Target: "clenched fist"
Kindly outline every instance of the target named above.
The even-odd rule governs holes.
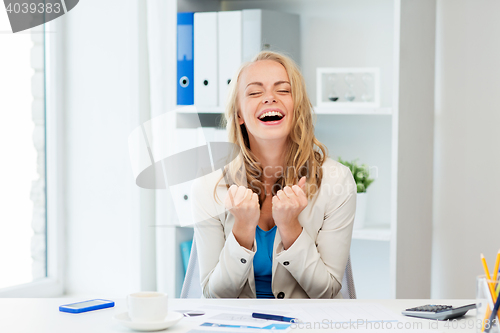
[[[299,181],[298,185],[291,186],[286,186],[283,190],[279,190],[276,195],[272,197],[272,215],[275,223],[279,230],[285,249],[292,245],[296,238],[300,235],[302,228],[298,220],[299,214],[304,210],[308,203],[307,197],[304,191],[306,179],[306,177],[302,177]]]
[[[259,196],[251,190],[243,186],[232,185],[229,189],[225,199],[225,208],[231,212],[235,218],[235,222],[233,228],[233,234],[240,245],[250,249],[252,248],[256,228],[258,224],[260,216]]]

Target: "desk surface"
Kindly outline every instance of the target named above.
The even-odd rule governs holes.
[[[56,298],[40,299],[16,298],[5,298],[0,300],[0,332],[18,333],[67,333],[90,332],[94,333],[133,332],[115,322],[111,319],[115,314],[126,311],[126,304],[124,299],[113,299],[116,303],[115,307],[76,315],[59,312],[59,305],[67,304],[85,300],[85,299]],[[313,303],[330,302],[353,302],[382,304],[396,313],[400,313],[403,309],[426,304],[446,304],[457,306],[474,303],[474,300],[370,300],[262,300],[252,299],[248,300],[226,299],[173,299],[169,302],[172,307],[189,309],[204,305],[245,306],[257,307],[261,305],[302,303],[307,302]],[[442,332],[475,332],[475,309],[453,322],[438,322],[438,328],[435,321],[407,317],[403,317],[410,322],[421,323],[421,330],[437,329]],[[199,325],[183,319],[176,325],[162,332],[186,332]],[[291,332],[302,332],[313,331],[304,329],[295,329]],[[411,332],[411,329],[396,330],[392,332]],[[335,330],[321,329],[321,333]]]

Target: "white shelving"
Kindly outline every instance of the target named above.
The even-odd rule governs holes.
[[[178,105],[176,108],[177,113],[199,113],[216,114],[220,114],[224,113],[224,109],[221,107],[197,107],[193,105],[186,105],[188,106],[182,105]]]
[[[384,241],[391,241],[391,229],[389,224],[381,224],[379,225],[372,225],[366,228],[354,229],[353,232],[352,239],[361,240]],[[193,229],[192,225],[185,226],[181,226],[177,224],[172,226],[181,229],[185,228],[189,229]]]
[[[390,225],[377,225],[372,227],[366,228],[357,229],[353,230],[352,239],[363,240],[386,241],[391,241],[391,232]],[[176,227],[181,228],[185,228],[192,229],[194,226],[187,226],[183,227],[177,224]]]
[[[379,108],[359,107],[314,107],[314,112],[319,115],[392,115],[392,108],[386,107]],[[209,113],[220,114],[224,113],[224,109],[221,107],[198,107],[194,106],[177,106],[177,113]]]
[[[377,168],[377,180],[370,186],[367,213],[368,222],[364,229],[354,230],[351,254],[355,282],[359,280],[358,298],[430,298],[430,247],[421,246],[431,244],[432,214],[432,197],[434,69],[435,1],[395,0],[245,0],[231,1],[177,0],[177,11],[215,11],[259,8],[299,14],[301,18],[301,68],[312,104],[316,95],[316,67],[380,67],[381,108],[343,108],[317,107],[316,137],[328,147],[330,156],[351,160],[357,158],[361,161]],[[162,236],[169,241],[161,251],[171,253],[174,257],[163,270],[174,274],[168,274],[169,281],[157,283],[167,284],[166,291],[173,295],[179,295],[183,273],[179,269],[180,255],[179,242],[192,234],[192,228],[168,228],[170,234]],[[221,107],[205,108],[184,107],[177,115],[194,113],[205,114],[211,119],[224,112]],[[175,63],[168,63],[167,75],[175,78]],[[167,59],[175,59],[175,50]],[[409,260],[407,255],[419,252]],[[168,40],[169,45],[175,45],[174,40]],[[160,216],[172,216],[167,213]]]
[[[355,107],[344,107],[340,108],[330,107],[315,107],[314,110],[316,114],[321,115],[392,115],[392,108],[387,107],[379,108]]]
[[[386,241],[391,241],[391,230],[390,225],[386,224],[387,225],[377,225],[367,228],[357,229],[353,230],[352,239],[363,240]]]

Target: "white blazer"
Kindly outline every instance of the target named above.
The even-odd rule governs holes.
[[[272,291],[276,298],[342,298],[340,292],[342,279],[349,256],[356,202],[356,185],[349,168],[329,158],[323,164],[323,177],[319,193],[315,194],[306,207],[299,215],[298,219],[303,228],[302,233],[288,249],[284,250],[279,233],[275,235],[272,266]],[[229,211],[225,211],[224,202],[227,192],[227,188],[219,186],[217,190],[219,201],[214,200],[214,188],[221,175],[220,171],[198,179],[194,183],[192,189],[192,208],[194,221],[202,221],[195,224],[194,233],[198,252],[201,286],[205,298],[256,298],[253,261],[257,248],[255,240],[251,251],[239,245],[232,232],[234,217]]]

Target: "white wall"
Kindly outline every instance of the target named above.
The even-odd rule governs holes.
[[[154,282],[140,275],[143,250],[139,246],[139,237],[147,236],[147,219],[141,219],[141,203],[148,194],[138,189],[134,184],[128,155],[127,136],[144,118],[139,111],[141,103],[137,47],[138,43],[138,1],[104,1],[88,0],[79,3],[77,7],[62,18],[65,22],[66,46],[65,83],[67,176],[65,180],[67,221],[67,292],[122,296],[145,285],[153,286]],[[498,89],[500,85],[500,19],[500,3],[494,0],[438,0],[436,55],[436,98],[434,176],[434,205],[432,287],[432,298],[474,298],[476,276],[482,272],[478,254],[484,252],[491,266],[500,244],[499,193],[500,178],[495,175],[500,161],[498,128],[500,123]],[[310,81],[315,73],[305,65],[305,77]],[[302,56],[304,63],[312,59]]]
[[[66,192],[67,258],[66,292],[70,294],[96,294],[122,297],[129,292],[156,287],[153,279],[142,276],[144,265],[140,258],[146,251],[139,246],[139,239],[147,237],[153,228],[148,227],[148,218],[141,214],[141,205],[148,205],[149,200],[142,200],[151,194],[140,190],[135,184],[131,169],[128,148],[128,136],[144,119],[139,110],[148,108],[144,104],[143,81],[147,79],[138,64],[147,64],[141,51],[145,39],[140,36],[138,17],[144,10],[139,1],[128,1],[112,0],[107,1],[87,0],[79,3],[77,7],[62,18],[65,22],[65,52],[64,81],[65,89],[66,171],[65,188]],[[154,263],[154,253],[148,256]]]
[[[500,246],[500,178],[497,174],[500,163],[500,111],[499,91],[500,87],[500,2],[493,0],[439,0],[437,10],[435,138],[433,252],[432,275],[432,298],[473,298],[475,294],[475,276],[482,273],[479,253],[484,252],[490,267],[494,265],[495,256]]]
[[[300,15],[301,33],[300,39],[302,51],[301,56],[301,68],[312,103],[316,106],[316,67],[380,67],[381,73],[381,104],[384,108],[392,105],[392,88],[393,64],[393,0],[372,1],[368,0],[351,1],[347,0],[253,0],[246,1],[222,1],[222,10],[238,10],[244,8],[259,8],[286,12]]]

